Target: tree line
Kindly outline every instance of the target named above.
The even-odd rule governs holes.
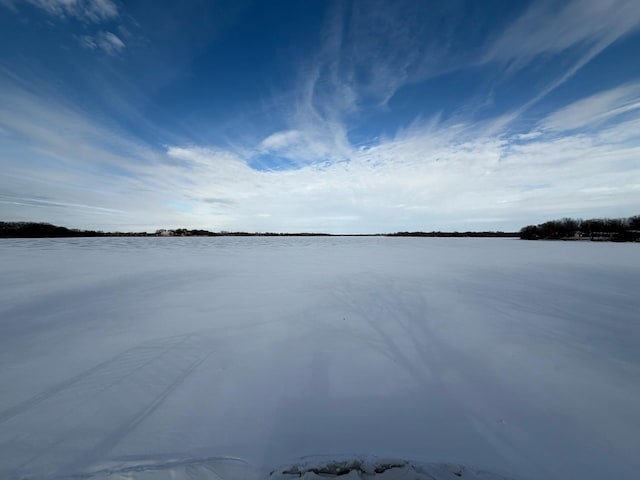
[[[429,232],[419,231],[415,231],[413,232],[400,232],[388,234],[384,236],[399,237],[470,237],[474,238],[495,237],[518,237],[518,232],[489,231],[468,231],[460,232],[456,231],[452,232],[434,231]]]
[[[591,219],[587,220],[567,218],[524,227],[519,232],[485,231],[478,232],[468,231],[464,232],[420,231],[367,235],[366,236],[416,237],[519,237],[528,240],[546,239],[563,240],[626,241],[640,241],[640,215],[627,218],[609,219]],[[152,233],[142,232],[108,232],[88,230],[71,229],[46,223],[24,222],[0,222],[0,238],[40,238],[136,236],[155,237],[178,236],[330,236],[325,233],[278,233],[266,232],[258,233],[221,231],[216,232],[200,229],[160,229]]]
[[[581,219],[566,218],[549,221],[536,225],[531,225],[524,227],[520,230],[520,238],[527,240],[547,239],[562,240],[582,240],[605,241],[640,241],[640,215],[625,218]]]
[[[66,227],[53,225],[48,223],[30,222],[0,222],[0,238],[56,238],[79,237],[171,237],[178,236],[182,237],[189,236],[326,236],[330,234],[320,233],[282,233],[264,232],[256,233],[236,231],[224,231],[214,232],[202,229],[159,229],[152,233],[144,232],[108,232],[92,230],[71,229]]]

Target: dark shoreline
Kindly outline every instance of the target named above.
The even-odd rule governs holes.
[[[621,242],[640,242],[640,215],[626,218],[599,218],[583,220],[583,219],[566,218],[548,221],[537,225],[529,225],[520,229],[520,238],[524,240],[555,240],[578,241]]]
[[[198,229],[162,229],[153,233],[143,232],[109,232],[73,229],[44,223],[28,222],[0,222],[0,238],[81,238],[110,237],[246,237],[371,237],[379,236],[394,237],[426,237],[437,238],[446,237],[463,238],[467,237],[476,238],[516,238],[521,235],[517,232],[486,231],[478,232],[467,231],[463,232],[444,232],[440,231],[424,232],[404,232],[373,234],[344,234],[310,233],[238,232],[214,232]]]
[[[289,233],[224,231],[214,232],[202,229],[159,229],[152,233],[146,232],[110,232],[74,229],[45,223],[33,222],[0,222],[0,238],[85,238],[108,237],[409,237],[432,238],[517,238],[526,240],[587,241],[610,242],[640,242],[640,216],[623,219],[605,219],[581,220],[565,219],[546,222],[542,224],[526,226],[518,232],[488,231],[479,231],[451,232],[441,231],[421,232],[423,231],[365,234],[333,234],[318,232],[293,232]]]

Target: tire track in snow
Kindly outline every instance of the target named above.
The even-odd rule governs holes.
[[[174,390],[188,378],[191,373],[214,352],[209,339],[188,335],[175,336],[176,341],[160,341],[145,343],[126,351],[59,384],[5,412],[3,445],[0,449],[0,475],[33,473],[49,475],[57,471],[59,466],[79,465],[86,458],[99,459],[101,452],[107,452],[140,423],[155,411]]]
[[[19,415],[45,401],[62,391],[67,389],[111,364],[118,361],[122,357],[134,350],[135,347],[125,351],[78,374],[53,386],[22,402],[1,412],[0,413],[0,424],[1,424],[14,417]]]
[[[205,361],[209,358],[212,352],[210,352],[202,358],[195,361],[171,383],[156,397],[128,421],[122,425],[105,438],[90,451],[78,457],[78,459],[63,466],[58,470],[57,474],[60,475],[66,472],[74,472],[87,467],[104,457],[111,450],[125,437],[154,412],[155,412],[171,393],[177,388]]]
[[[477,363],[476,359],[462,351],[455,350],[430,323],[429,317],[443,315],[428,304],[427,299],[421,291],[409,286],[401,288],[390,282],[383,288],[377,285],[365,285],[359,289],[352,286],[334,292],[334,298],[341,304],[361,317],[364,325],[378,336],[383,349],[375,348],[408,373],[427,397],[430,389],[446,400],[447,415],[471,426],[483,441],[482,447],[495,450],[506,460],[535,465],[535,460],[525,451],[518,451],[511,443],[512,438],[498,427],[495,420],[501,417],[500,410],[505,410],[504,415],[509,413],[508,403],[501,400],[514,392],[504,391],[499,383]],[[460,375],[462,387],[450,384],[442,373],[447,371],[454,371]],[[481,395],[486,396],[489,391],[491,398],[481,402],[481,406],[467,400]],[[357,292],[350,297],[343,295],[343,291]],[[526,405],[522,400],[511,403]]]
[[[81,386],[89,389],[92,394],[86,398],[82,398],[81,403],[71,404],[65,404],[66,408],[65,412],[56,416],[54,422],[60,423],[60,420],[72,414],[78,409],[102,393],[120,383],[135,374],[138,370],[142,369],[163,357],[172,349],[167,347],[152,357],[151,359],[143,360],[140,365],[136,365],[139,361],[134,354],[132,360],[126,357],[128,353],[130,355],[147,349],[147,346],[138,346],[128,350],[122,354],[117,356],[115,361],[110,361],[104,362],[97,367],[90,369],[88,374],[81,374],[81,379],[74,382],[64,382],[62,387],[54,388],[55,392],[48,394],[38,396],[33,403],[12,416],[12,417],[29,412],[29,408],[31,408],[54,397],[55,395],[65,393],[82,393]],[[81,384],[83,379],[93,380],[97,377],[100,377],[99,372],[106,367],[113,364],[119,365],[120,369],[114,369],[118,372],[124,368],[125,374],[105,385],[103,381],[98,383],[98,387],[92,387],[91,383],[87,386]],[[22,436],[17,435],[10,439],[0,444],[3,447],[17,440],[23,441],[31,436],[30,435]],[[109,370],[106,373],[107,379],[112,372]],[[184,343],[188,337],[183,339],[179,344]],[[71,388],[76,385],[75,389]]]
[[[155,341],[139,345],[128,349],[84,371],[47,389],[16,405],[6,409],[0,413],[0,424],[4,423],[12,418],[21,414],[47,400],[59,393],[70,388],[76,384],[113,364],[117,364],[128,356],[143,349],[148,349],[161,348],[166,350],[168,346],[174,348],[178,345],[169,345],[162,342],[170,339],[183,338],[179,345],[183,343],[192,335],[179,335],[177,336],[164,337]],[[164,350],[159,356],[167,352]],[[155,346],[154,342],[158,342]]]

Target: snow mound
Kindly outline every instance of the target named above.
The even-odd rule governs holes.
[[[415,463],[400,459],[355,458],[351,459],[329,460],[325,459],[312,459],[271,472],[269,480],[283,480],[297,478],[307,480],[338,478],[342,480],[457,480],[461,478],[469,480],[507,480],[503,477],[486,472],[473,470],[465,466],[447,463]]]
[[[391,459],[371,457],[315,457],[306,457],[297,463],[276,469],[259,469],[240,459],[225,457],[193,458],[147,458],[143,457],[118,460],[102,463],[79,475],[56,477],[61,480],[81,479],[90,480],[288,480],[292,479],[313,480],[324,480],[335,478],[344,480],[508,480],[504,477],[491,473],[472,469],[466,466],[448,463],[428,463],[412,462],[401,459]]]

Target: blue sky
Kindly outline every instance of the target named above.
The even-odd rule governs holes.
[[[224,1],[0,0],[0,219],[41,221],[81,228],[152,231],[163,226],[256,231],[322,231],[336,233],[367,233],[406,230],[510,230],[557,217],[631,216],[640,212],[640,4],[635,0],[498,1]]]

